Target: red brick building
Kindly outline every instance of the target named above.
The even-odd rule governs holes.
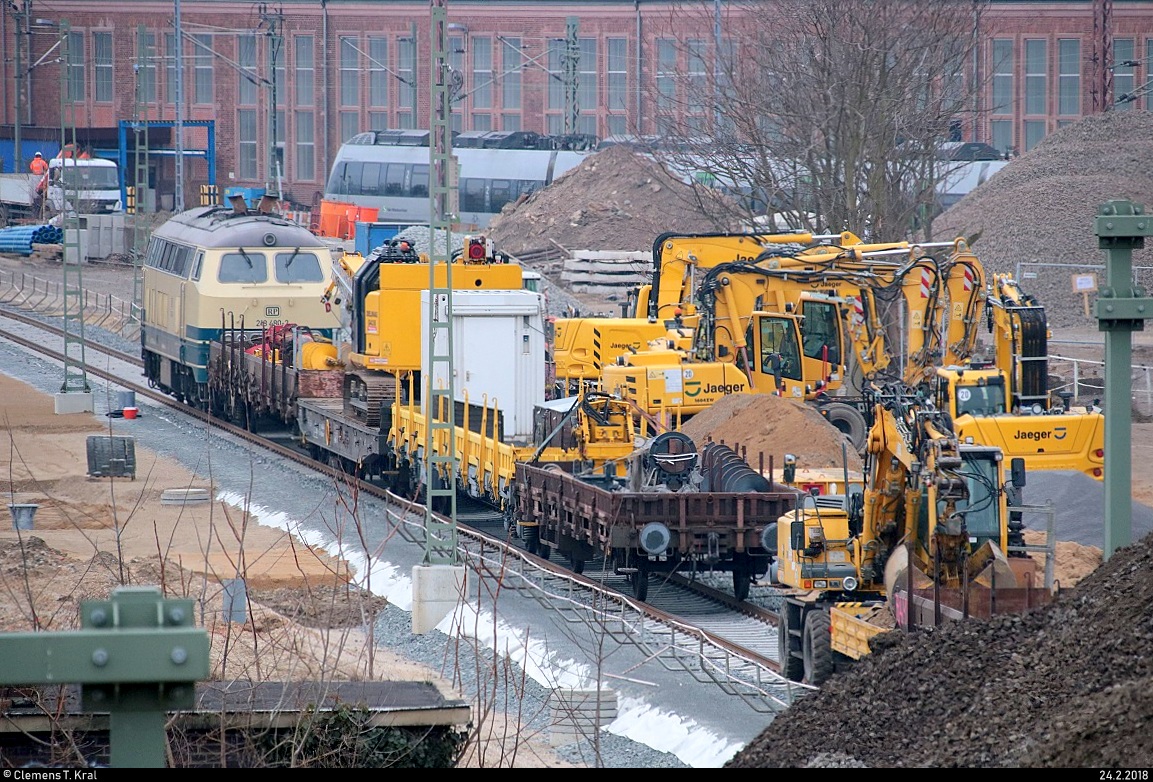
[[[285,191],[298,203],[310,205],[320,196],[332,157],[342,141],[363,130],[429,126],[430,16],[428,3],[356,0],[286,0],[270,5],[207,0],[183,0],[180,9],[183,43],[183,120],[215,121],[217,186],[261,187],[276,177],[270,139],[278,139]],[[740,12],[739,4],[702,2],[688,11],[650,0],[603,0],[596,2],[450,0],[448,10],[450,63],[460,75],[454,118],[458,130],[528,130],[553,134],[565,129],[564,56],[573,23],[580,54],[577,131],[598,136],[660,133],[657,102],[680,75],[707,74],[714,47],[714,15],[719,13],[720,29]],[[15,0],[0,21],[4,57],[0,101],[0,145],[7,141],[4,170],[13,170],[11,140],[18,123],[24,139],[60,138],[62,85],[70,98],[79,140],[95,147],[115,147],[119,121],[141,118],[176,122],[175,2],[123,0],[107,7],[81,0]],[[968,68],[986,86],[964,140],[984,141],[1005,152],[1024,152],[1058,126],[1099,110],[1153,109],[1153,4],[1145,0],[993,1],[976,32],[982,58]],[[171,205],[172,153],[155,155],[151,166],[162,206]],[[186,199],[191,205],[208,172],[202,160],[187,165]],[[172,127],[151,129],[148,143],[153,150],[173,149]],[[191,150],[207,148],[205,128],[187,127],[183,146]],[[23,166],[35,149],[22,143]],[[1138,93],[1137,100],[1117,105],[1118,97]]]

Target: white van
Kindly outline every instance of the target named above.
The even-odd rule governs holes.
[[[62,212],[64,204],[64,184],[61,180],[61,173],[68,177],[67,187],[70,210],[82,214],[97,214],[122,212],[119,170],[117,164],[110,160],[98,158],[51,158],[48,162],[48,206],[54,212]]]

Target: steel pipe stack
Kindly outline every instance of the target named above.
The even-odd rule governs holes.
[[[58,227],[46,224],[42,225],[14,226],[0,229],[0,253],[17,254],[27,256],[32,254],[34,244],[60,244],[63,240],[63,231]]]

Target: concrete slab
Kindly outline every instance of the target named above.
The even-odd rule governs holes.
[[[424,634],[434,629],[462,600],[465,593],[465,567],[457,565],[415,565],[412,572],[412,626],[414,634]]]

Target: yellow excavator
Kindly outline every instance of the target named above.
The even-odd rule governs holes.
[[[814,247],[795,252],[767,251],[755,260],[718,264],[705,273],[696,292],[691,350],[672,340],[654,342],[648,350],[630,352],[602,369],[602,389],[634,400],[640,409],[665,418],[690,417],[730,393],[772,393],[814,406],[833,424],[847,434],[858,452],[863,448],[868,421],[860,403],[861,381],[845,382],[854,369],[869,382],[886,375],[893,360],[879,313],[880,299],[907,298],[910,323],[905,340],[910,354],[927,367],[940,356],[937,304],[940,299],[939,261],[904,243],[876,245],[858,244],[846,247]],[[954,255],[964,246],[962,240],[932,246],[949,247]]]
[[[783,676],[819,687],[838,669],[870,653],[870,638],[908,622],[932,624],[937,618],[967,618],[994,604],[999,612],[1019,610],[1048,601],[1047,592],[1032,585],[1038,574],[1036,563],[1021,550],[1020,530],[1012,527],[1000,448],[963,442],[951,429],[949,418],[911,387],[897,383],[869,393],[874,406],[865,459],[863,490],[837,495],[813,495],[778,520],[776,558],[769,573],[783,597],[778,617],[779,659]],[[1013,461],[1013,485],[1024,486],[1025,470],[1019,459]]]
[[[791,233],[749,233],[661,234],[653,243],[653,281],[637,289],[627,316],[615,318],[560,318],[553,322],[552,350],[557,382],[568,393],[574,393],[579,385],[600,382],[602,368],[627,353],[645,350],[653,340],[662,339],[688,350],[698,319],[694,296],[700,275],[721,264],[754,261],[765,253],[787,248],[795,250],[831,242],[836,246],[860,245],[861,240],[849,231],[836,234]]]
[[[950,414],[958,437],[1001,447],[1007,457],[1022,457],[1028,470],[1076,470],[1098,480],[1104,480],[1104,419],[1099,409],[1072,406],[1068,396],[1055,403],[1048,387],[1048,326],[1044,307],[1009,275],[994,275],[987,285],[979,264],[949,270],[945,360],[935,368],[928,384],[938,407]],[[977,357],[979,324],[983,315],[990,334],[990,357]]]

